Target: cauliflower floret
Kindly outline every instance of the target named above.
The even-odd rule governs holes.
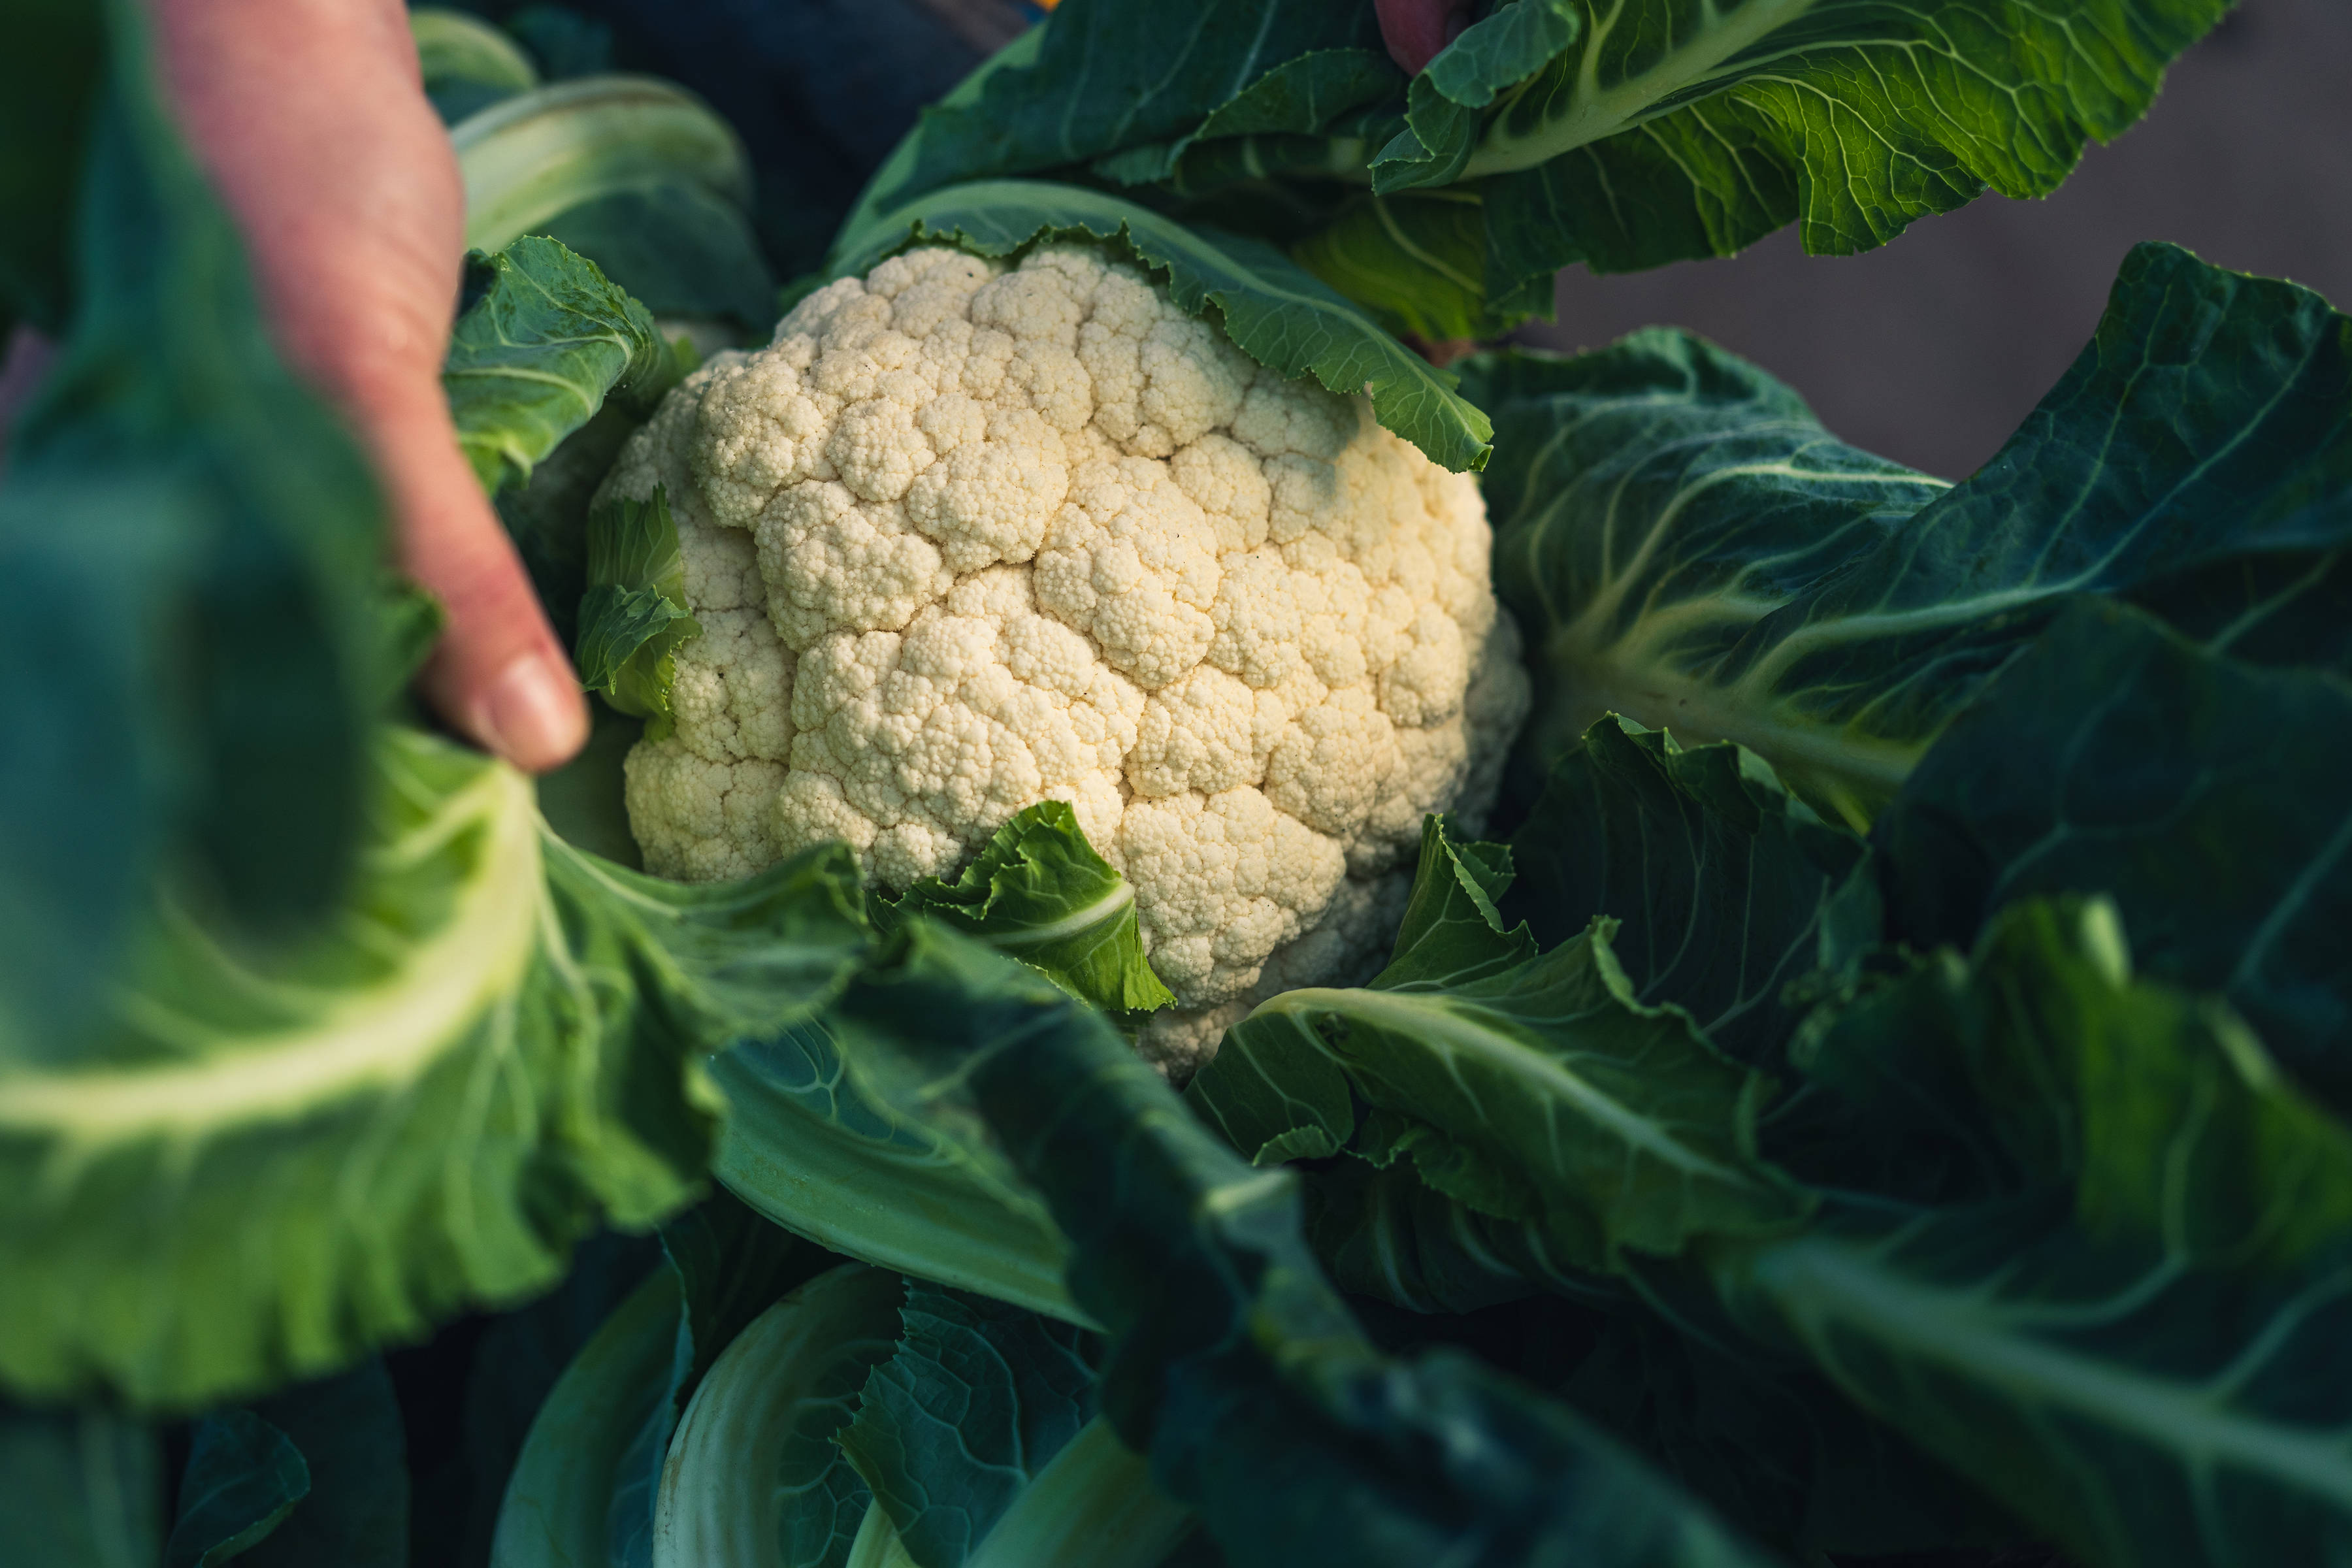
[[[687,879],[740,876],[822,839],[846,840],[870,879],[892,889],[954,868],[1013,814],[1044,798],[1069,802],[1089,840],[1133,884],[1146,952],[1181,1004],[1147,1025],[1139,1048],[1174,1078],[1187,1077],[1253,1002],[1293,985],[1358,982],[1378,968],[1402,905],[1424,812],[1455,811],[1474,831],[1493,800],[1508,742],[1529,704],[1516,628],[1496,605],[1487,573],[1491,539],[1477,488],[1376,426],[1365,403],[1263,371],[1142,274],[1084,247],[1037,249],[1011,268],[947,248],[912,250],[802,300],[762,351],[719,355],[675,391],[625,451],[605,493],[640,500],[667,486],[702,637],[680,650],[675,733],[631,752],[626,803],[649,869]]]

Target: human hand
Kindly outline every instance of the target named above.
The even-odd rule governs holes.
[[[1376,0],[1377,14],[1386,48],[1396,64],[1409,74],[1417,73],[1467,26],[1473,0]]]
[[[449,140],[425,97],[401,0],[151,0],[165,88],[193,146],[245,237],[265,310],[288,360],[341,409],[371,455],[388,501],[399,565],[446,606],[448,629],[419,679],[427,700],[453,725],[515,764],[538,772],[565,762],[585,740],[588,715],[570,662],[546,620],[514,549],[458,449],[439,377],[463,266],[464,190]]]

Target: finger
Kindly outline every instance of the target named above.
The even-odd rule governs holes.
[[[434,402],[373,421],[368,434],[388,481],[403,570],[438,598],[448,615],[445,635],[418,679],[425,698],[446,721],[489,751],[527,770],[542,773],[574,755],[588,736],[588,713],[571,663],[548,622],[515,550],[460,453],[436,387]]]
[[[1376,11],[1385,44],[1392,59],[1408,73],[1417,73],[1468,26],[1471,0],[1376,0]]]

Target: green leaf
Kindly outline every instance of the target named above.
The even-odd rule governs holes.
[[[494,495],[509,482],[529,479],[533,468],[596,414],[608,397],[647,411],[677,378],[677,363],[644,307],[610,283],[593,263],[574,255],[552,239],[524,237],[481,260],[488,285],[454,330],[442,376],[461,446],[484,488]]]
[[[1789,795],[1768,763],[1743,748],[1721,743],[1685,749],[1666,731],[1646,731],[1614,717],[1601,720],[1556,764],[1510,847],[1518,875],[1508,907],[1528,918],[1538,942],[1564,942],[1600,914],[1620,921],[1610,945],[1641,1001],[1653,1006],[1670,1002],[1689,1013],[1711,1043],[1739,1061],[1769,1066],[1799,1019],[1782,993],[1816,968],[1840,889],[1863,858],[1863,844]]]
[[[888,1514],[908,1554],[925,1568],[961,1568],[1092,1416],[1094,1373],[1083,1352],[1080,1330],[1004,1304],[916,1285],[900,1309],[904,1327],[894,1354],[874,1367],[864,1386],[856,1418],[837,1435],[838,1444]]]
[[[677,181],[621,189],[572,205],[533,227],[595,263],[612,281],[659,317],[728,318],[761,339],[779,317],[774,282],[744,206],[700,184]]]
[[[1317,1256],[1340,1289],[1427,1313],[1465,1313],[1528,1297],[1549,1286],[1565,1294],[1605,1292],[1605,1281],[1556,1258],[1539,1223],[1498,1220],[1436,1193],[1406,1161],[1381,1168],[1353,1159],[1337,1161],[1305,1176],[1306,1233]]]
[[[165,1568],[213,1568],[244,1552],[275,1530],[310,1490],[310,1475],[301,1452],[286,1434],[250,1410],[236,1409],[203,1418],[194,1426],[188,1461],[180,1484],[178,1515],[163,1553]]]
[[[1753,1157],[1752,1126],[1766,1084],[1712,1049],[1682,1010],[1642,1005],[1611,947],[1614,922],[1598,916],[1585,933],[1540,955],[1525,926],[1504,932],[1491,898],[1498,878],[1475,852],[1455,847],[1436,817],[1425,826],[1422,860],[1391,964],[1361,990],[1300,989],[1276,995],[1235,1026],[1186,1095],[1243,1152],[1260,1161],[1350,1150],[1381,1165],[1408,1154],[1423,1180],[1444,1194],[1497,1219],[1538,1221],[1554,1247],[1578,1266],[1606,1268],[1622,1247],[1673,1257],[1699,1237],[1753,1236],[1784,1228],[1803,1215],[1803,1200]]]
[[[605,1511],[609,1561],[617,1568],[650,1568],[660,1532],[661,1489],[669,1451],[685,1412],[716,1363],[738,1335],[791,1288],[806,1280],[832,1259],[798,1241],[723,1191],[663,1225],[660,1236],[667,1267],[678,1276],[680,1309],[664,1390],[614,1468]]]
[[[1173,1498],[1195,1505],[1229,1562],[1242,1568],[1323,1561],[1368,1565],[1492,1560],[1724,1565],[1754,1562],[1699,1506],[1563,1409],[1456,1352],[1392,1361],[1375,1352],[1317,1270],[1300,1235],[1297,1187],[1286,1173],[1254,1170],[1182,1109],[1172,1090],[1100,1019],[1038,977],[971,941],[919,921],[840,1005],[876,1047],[876,1071],[895,1104],[956,1099],[991,1124],[1075,1245],[1072,1291],[1114,1335],[1100,1397],[1121,1438],[1150,1452],[1153,1479]]]
[[[481,109],[539,85],[538,72],[528,55],[506,32],[462,11],[426,6],[410,8],[408,18],[425,91],[446,123],[453,126]]]
[[[617,193],[662,185],[697,185],[740,210],[748,207],[753,191],[749,159],[732,129],[697,97],[675,83],[646,76],[593,75],[553,83],[499,101],[464,120],[451,133],[466,190],[466,244],[472,249],[496,253],[523,236],[541,233],[563,214]]]
[[[1089,846],[1066,803],[1047,800],[1024,809],[997,831],[951,885],[933,877],[918,880],[893,908],[897,919],[928,916],[977,937],[1036,969],[1073,995],[1121,1017],[1172,1005],[1175,998],[1153,973],[1143,952],[1132,887]]]
[[[665,492],[658,486],[646,502],[614,499],[588,514],[586,589],[581,602],[576,661],[583,689],[600,693],[621,713],[647,719],[646,737],[659,741],[675,728],[671,697],[677,649],[703,630],[688,609],[680,546]]]
[[[1450,313],[1504,325],[1550,310],[1549,278],[1573,261],[1611,272],[1736,251],[1793,220],[1813,253],[1850,253],[1885,244],[1918,217],[1954,209],[1989,188],[2011,196],[2045,195],[2064,180],[2090,140],[2113,140],[2147,110],[2169,61],[2221,20],[2227,0],[2090,0],[2060,15],[2012,0],[1758,0],[1730,7],[1702,0],[1509,0],[1470,26],[1412,81],[1404,100],[1374,97],[1310,130],[1285,121],[1243,136],[1207,137],[1259,84],[1305,58],[1376,46],[1364,8],[1305,0],[1243,9],[1221,0],[1138,7],[1107,0],[1066,0],[1017,64],[998,68],[919,124],[875,184],[885,205],[961,181],[1087,170],[1184,199],[1230,185],[1277,184],[1298,198],[1342,186],[1459,190],[1476,215],[1475,283]],[[1452,296],[1460,212],[1408,203],[1385,215],[1404,236],[1354,276],[1378,280],[1366,304],[1429,291]],[[1329,261],[1341,248],[1327,237],[1308,242]]]
[[[680,1422],[666,1468],[656,1531],[664,1561],[739,1568],[845,1568],[872,1499],[835,1441],[853,1418],[870,1375],[897,1349],[905,1282],[887,1271],[848,1264],[803,1283],[730,1341]]]
[[[1399,344],[1353,304],[1262,241],[1185,227],[1131,203],[1098,192],[1029,182],[992,181],[935,191],[844,232],[828,269],[835,277],[861,274],[889,255],[918,243],[946,242],[982,256],[1005,257],[1047,241],[1075,239],[1109,243],[1165,282],[1181,309],[1214,320],[1242,352],[1286,378],[1312,377],[1329,391],[1367,395],[1380,422],[1447,468],[1461,471],[1485,467],[1491,431],[1486,416],[1454,392],[1456,378]]]
[[[641,877],[575,851],[544,832],[523,774],[446,742],[394,729],[381,739],[376,805],[359,878],[333,920],[301,946],[247,952],[224,941],[185,899],[166,899],[151,920],[135,978],[114,994],[105,1028],[13,1064],[0,1097],[0,1270],[16,1283],[0,1297],[0,1381],[44,1398],[106,1391],[142,1406],[186,1408],[316,1373],[389,1341],[415,1337],[463,1304],[511,1300],[553,1284],[573,1241],[605,1217],[642,1226],[680,1205],[701,1183],[719,1108],[701,1059],[737,1037],[771,1033],[824,1005],[868,941],[855,872],[837,848],[816,849],[742,883],[689,887]]]
[[[726,1099],[729,1111],[711,1165],[714,1176],[774,1223],[838,1253],[1075,1321],[1087,1321],[1063,1284],[1068,1247],[1034,1192],[1018,1175],[981,1123],[951,1106],[892,1104],[862,1070],[870,1053],[858,1032],[832,1016],[740,1044],[711,1063],[711,1076]]]
[[[1479,140],[1483,110],[1542,69],[1577,40],[1586,18],[1573,0],[1507,0],[1468,27],[1442,49],[1411,84],[1405,130],[1370,159],[1370,169],[1374,191],[1382,195],[1416,186],[1449,184],[1461,176]]]
[[[1718,1290],[1768,1341],[1801,1351],[1859,1402],[2095,1564],[2183,1565],[2319,1560],[2352,1534],[2352,1459],[2339,1436],[2347,1415],[2343,1344],[2352,1316],[2352,1134],[2287,1086],[2242,1025],[2213,1001],[2133,978],[2111,905],[2071,900],[2014,904],[1993,922],[1959,975],[1924,971],[1895,988],[1930,987],[1952,1006],[1893,1008],[1868,999],[1837,1026],[1863,1051],[1871,1034],[1910,1057],[1948,1052],[1960,1079],[1980,1086],[1980,1114],[2008,1142],[2026,1184],[2020,1195],[1920,1212],[1845,1205],[1803,1236],[1728,1253],[1714,1263]],[[1928,1037],[1879,1032],[1928,1024]]]
[[[1,113],[57,111],[62,121],[0,154],[0,283],[7,310],[65,333],[58,360],[14,429],[0,492],[0,575],[11,585],[12,627],[0,671],[11,696],[9,759],[0,784],[0,1071],[85,1027],[109,977],[121,970],[152,879],[167,862],[211,888],[222,926],[274,937],[301,931],[324,913],[350,869],[364,787],[366,706],[381,688],[373,606],[382,506],[362,455],[336,418],[276,357],[231,223],[183,148],[154,89],[142,8],[124,3],[65,13],[47,4],[12,20]],[[72,278],[56,271],[70,216]],[[101,13],[109,54],[92,58]]]
[[[308,1489],[277,1525],[240,1552],[237,1560],[247,1568],[305,1568],[328,1562],[350,1568],[405,1568],[409,1561],[410,1484],[402,1415],[390,1378],[380,1362],[372,1360],[339,1375],[280,1392],[257,1405],[254,1412],[299,1453]]]
[[[2093,343],[2000,453],[1967,483],[1952,488],[1837,444],[1778,383],[1693,338],[1651,331],[1576,360],[1491,360],[1469,371],[1471,393],[1496,413],[1500,460],[1486,478],[1499,590],[1530,631],[1541,690],[1530,743],[1548,759],[1610,710],[1692,741],[1729,739],[1750,747],[1812,804],[1860,826],[1885,805],[1938,732],[2074,595],[2150,593],[2187,614],[2207,599],[2241,604],[2247,570],[2288,553],[2307,572],[2352,535],[2352,324],[2305,289],[2208,268],[2175,247],[2146,245],[2130,253]]]
[[[1993,912],[2021,897],[2095,889],[2114,900],[2148,973],[2173,984],[2220,993],[2252,1023],[2281,1064],[2339,1108],[2352,1103],[2352,968],[2338,935],[2352,918],[2352,778],[2336,757],[2336,738],[2352,732],[2352,692],[2330,674],[2260,668],[2201,649],[2137,612],[2089,603],[2064,615],[1944,734],[1877,830],[1891,935],[1921,946],[1970,942]]]
[[[496,1568],[573,1568],[607,1562],[610,1494],[628,1452],[649,1416],[667,1399],[680,1309],[680,1283],[675,1269],[656,1269],[606,1320],[562,1373],[539,1411],[507,1485],[489,1557]]]
[[[94,1406],[37,1412],[0,1404],[0,1561],[54,1568],[149,1568],[160,1556],[161,1444],[151,1429],[115,1412]]]
[[[1273,72],[1312,52],[1344,49],[1384,58],[1374,16],[1349,0],[1307,0],[1266,5],[1223,0],[1143,6],[1068,0],[1034,34],[1003,52],[1014,57],[929,110],[877,181],[852,223],[919,195],[963,181],[1087,163],[1106,153],[1177,140],[1233,104],[1233,116],[1263,113],[1302,84],[1295,75],[1286,82],[1259,85]]]
[[[1547,277],[1537,297],[1489,300],[1483,279],[1486,216],[1480,199],[1470,191],[1449,187],[1352,198],[1326,222],[1290,246],[1290,254],[1307,271],[1363,307],[1392,330],[1433,342],[1497,337],[1528,315],[1550,312],[1550,281]]]

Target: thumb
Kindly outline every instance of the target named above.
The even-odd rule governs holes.
[[[417,400],[395,414],[379,410],[362,423],[389,490],[402,570],[438,598],[447,612],[447,630],[418,679],[425,698],[445,719],[489,751],[530,772],[554,768],[576,752],[586,738],[589,716],[571,663],[549,624],[520,560],[459,449],[446,407],[436,396]]]
[[[1393,60],[1408,73],[1418,73],[1467,26],[1472,0],[1376,0],[1376,12],[1387,50]]]

